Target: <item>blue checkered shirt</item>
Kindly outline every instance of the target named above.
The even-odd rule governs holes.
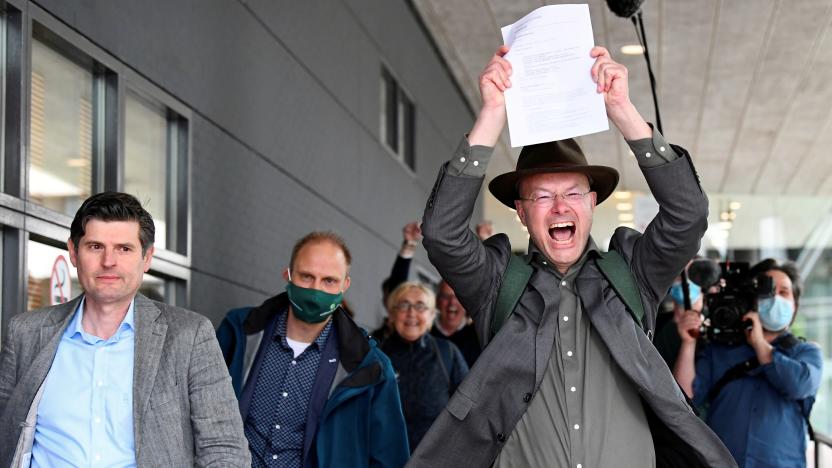
[[[293,351],[286,341],[286,325],[288,313],[278,314],[273,339],[266,343],[262,363],[256,381],[244,429],[250,446],[253,467],[302,468],[304,437],[308,406],[323,347],[329,335],[332,325],[331,320],[317,338],[302,354],[295,358]]]

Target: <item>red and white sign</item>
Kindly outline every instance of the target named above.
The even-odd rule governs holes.
[[[50,284],[50,304],[55,305],[67,302],[71,297],[71,282],[69,264],[63,255],[59,255],[55,260],[52,270]]]

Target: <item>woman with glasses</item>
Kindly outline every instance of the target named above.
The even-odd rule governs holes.
[[[429,334],[436,314],[434,292],[426,286],[418,282],[404,282],[392,291],[388,298],[386,305],[393,324],[394,334],[383,343],[381,348],[391,359],[397,378],[411,451],[415,449],[426,432],[448,402],[450,396],[468,372],[468,367],[459,349],[452,342]]]

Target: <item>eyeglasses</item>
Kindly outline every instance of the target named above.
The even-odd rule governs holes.
[[[552,206],[557,198],[561,198],[566,204],[571,205],[578,204],[583,200],[585,196],[593,192],[589,191],[584,193],[576,192],[572,192],[563,194],[553,193],[544,193],[540,195],[527,198],[519,198],[519,200],[528,201],[532,202],[533,205],[541,207],[547,207]]]
[[[412,309],[417,312],[422,313],[430,309],[425,303],[419,302],[412,304],[408,302],[399,302],[393,306],[397,311],[404,312],[409,311],[407,310]]]

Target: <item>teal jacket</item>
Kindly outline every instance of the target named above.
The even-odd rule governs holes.
[[[333,316],[333,326],[329,338],[322,351],[321,363],[337,359],[338,366],[320,366],[309,404],[304,442],[304,468],[353,467],[402,467],[407,462],[410,452],[395,374],[387,356],[377,348],[376,343],[340,309]],[[245,422],[252,392],[259,374],[259,362],[264,348],[262,338],[272,327],[278,314],[288,313],[288,301],[285,293],[269,299],[259,306],[236,309],[229,312],[217,331],[217,337],[231,375],[233,387],[240,402],[240,409]]]

